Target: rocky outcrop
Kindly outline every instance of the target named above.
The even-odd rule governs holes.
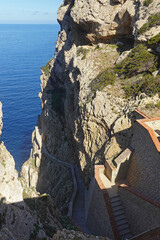
[[[13,158],[9,152],[7,150],[3,142],[0,142],[0,170],[1,168],[0,175],[0,199],[8,203],[19,202],[23,200],[23,189],[20,182],[18,178],[18,173],[15,169],[15,163]],[[2,121],[3,114],[2,111],[2,105],[0,101],[0,134],[1,136],[3,124]]]
[[[0,239],[2,240],[6,240],[10,239],[11,240],[15,240],[15,239],[8,229],[7,228],[3,228],[0,232]]]
[[[160,30],[160,5],[159,0],[148,1],[151,4],[145,4],[147,1],[143,0],[145,1],[139,1],[139,8],[137,14],[137,20],[135,24],[134,29],[135,40],[145,42],[156,35],[159,34]],[[153,23],[147,28],[145,26],[149,21],[149,17],[157,15],[155,14],[159,14],[159,16],[157,16],[157,21],[155,17],[154,22],[155,23],[151,22]],[[145,30],[142,30],[142,26],[143,28]],[[139,30],[141,29],[142,31]]]
[[[61,26],[61,31],[59,34],[54,59],[48,62],[45,68],[42,68],[40,99],[41,98],[42,113],[39,118],[37,127],[33,135],[33,148],[31,154],[32,161],[24,165],[22,169],[23,175],[31,187],[38,187],[39,191],[43,193],[46,186],[46,190],[54,196],[57,188],[57,180],[54,185],[50,186],[46,183],[46,179],[51,179],[54,173],[51,169],[51,161],[43,155],[43,146],[54,156],[63,161],[80,165],[87,186],[93,171],[93,164],[104,163],[107,158],[110,162],[122,151],[129,145],[133,134],[132,127],[134,120],[132,112],[137,107],[143,107],[152,100],[152,97],[143,94],[133,98],[126,99],[124,89],[121,85],[121,79],[118,80],[115,85],[108,85],[103,88],[95,86],[93,90],[93,82],[104,69],[113,69],[116,63],[120,63],[130,53],[133,46],[133,39],[138,40],[137,36],[137,32],[140,27],[140,23],[146,11],[148,12],[145,19],[153,12],[154,7],[158,4],[157,0],[153,0],[147,11],[143,1],[98,1],[86,0],[71,1],[65,0],[62,4],[58,11],[58,20]],[[31,166],[33,161],[36,163],[36,170]],[[134,78],[125,82],[135,81]],[[160,100],[156,97],[155,104]],[[120,52],[124,53],[120,57]]]
[[[110,239],[106,237],[107,238],[103,237],[84,234],[81,232],[76,231],[72,230],[68,230],[64,229],[60,231],[59,231],[54,235],[53,240],[62,240],[60,239],[67,240],[71,240],[75,239],[79,240],[84,239],[82,240],[87,240],[89,239],[94,240],[98,239],[99,240],[110,240]]]
[[[15,169],[15,163],[13,158],[7,150],[2,141],[0,144],[0,170],[1,168],[0,175],[0,183],[1,181],[0,188],[0,192],[1,198],[5,198],[6,201],[10,203],[17,202],[19,202],[23,200],[23,190],[20,182],[18,179],[18,173]]]
[[[136,2],[129,0],[125,1],[121,0],[108,1],[104,0],[99,1],[89,0],[87,1],[83,0],[75,1],[70,14],[72,18],[75,25],[82,29],[86,36],[89,41],[93,43],[98,41],[113,40],[113,38],[122,37],[126,37],[128,38],[132,36],[132,32],[135,19]]]

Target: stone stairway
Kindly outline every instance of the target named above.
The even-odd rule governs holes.
[[[125,213],[123,207],[121,203],[121,201],[118,195],[113,195],[115,196],[110,197],[110,201],[112,206],[113,213],[116,221],[117,228],[119,232],[119,234],[121,238],[121,240],[126,240],[131,238],[132,236],[132,234],[131,234],[127,220],[125,216]]]

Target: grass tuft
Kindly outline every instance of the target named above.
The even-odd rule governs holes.
[[[157,14],[152,14],[152,15],[148,17],[148,22],[143,25],[138,31],[138,34],[142,34],[148,30],[150,30],[150,28],[157,26],[159,26],[160,24],[160,13],[155,13]]]

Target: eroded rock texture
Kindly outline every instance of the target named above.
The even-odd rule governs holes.
[[[147,17],[152,14],[154,8],[159,6],[158,0],[154,0],[150,5],[148,9],[144,6],[144,1],[111,1],[101,0],[97,1],[87,0],[77,0],[73,1],[65,0],[62,4],[58,11],[58,18],[61,28],[57,42],[54,58],[46,65],[47,69],[42,67],[41,86],[42,90],[40,94],[42,109],[42,113],[39,118],[37,126],[33,135],[33,148],[31,152],[31,157],[36,163],[36,168],[33,170],[30,163],[24,165],[22,172],[30,186],[38,187],[39,191],[44,191],[44,186],[48,186],[46,191],[53,194],[57,189],[56,185],[45,184],[47,177],[50,179],[53,172],[46,169],[50,166],[51,159],[43,156],[43,148],[60,160],[80,165],[87,185],[93,172],[93,165],[99,163],[104,163],[106,159],[111,160],[130,144],[132,136],[132,124],[134,120],[132,116],[132,111],[138,106],[143,106],[151,99],[145,95],[130,99],[125,98],[123,89],[118,81],[114,86],[107,86],[101,90],[93,91],[91,84],[100,72],[107,68],[113,68],[116,62],[121,62],[129,53],[135,42],[141,40],[136,33]],[[122,52],[116,49],[120,46],[129,52],[123,51],[123,55],[119,57]],[[62,172],[61,175],[57,175],[57,179],[64,177]],[[156,102],[160,99],[156,96]]]

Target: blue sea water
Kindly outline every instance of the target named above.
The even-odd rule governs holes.
[[[4,141],[7,148],[14,158],[16,163],[16,167],[19,172],[21,166],[29,157],[31,146],[31,136],[37,121],[37,117],[41,112],[40,101],[38,94],[40,91],[40,68],[47,63],[49,59],[53,58],[54,54],[55,46],[59,29],[59,25],[0,25],[0,100],[3,105],[3,122],[4,126],[1,140]]]

